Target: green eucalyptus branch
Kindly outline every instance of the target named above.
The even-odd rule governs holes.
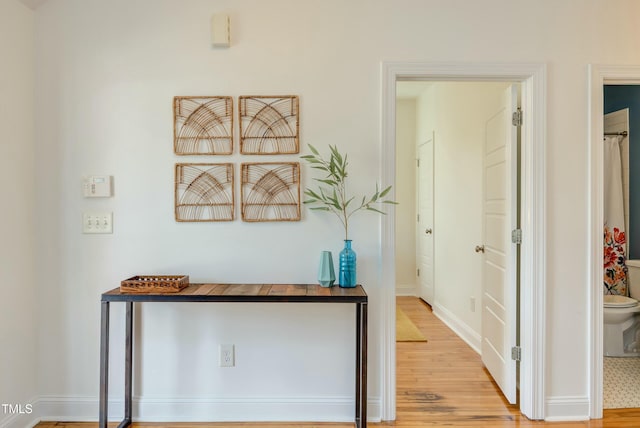
[[[320,184],[316,190],[307,188],[304,192],[306,198],[302,203],[310,205],[310,209],[320,211],[326,211],[335,215],[344,227],[346,241],[348,236],[349,219],[357,212],[363,210],[372,211],[383,215],[387,214],[375,206],[379,204],[397,204],[397,202],[383,198],[391,191],[391,185],[380,191],[377,184],[375,192],[371,197],[363,196],[359,204],[353,202],[355,197],[348,197],[346,189],[347,168],[348,164],[346,155],[342,156],[336,146],[329,145],[330,155],[328,160],[322,157],[317,149],[309,144],[312,154],[301,156],[313,169],[318,169],[324,173],[323,178],[313,178]]]

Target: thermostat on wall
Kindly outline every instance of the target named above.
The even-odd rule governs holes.
[[[94,175],[92,176],[87,176],[83,177],[83,197],[112,197],[112,176],[104,175]]]

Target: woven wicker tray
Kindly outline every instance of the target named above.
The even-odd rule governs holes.
[[[140,275],[121,281],[120,291],[128,293],[174,293],[180,291],[189,285],[189,277],[185,275]]]

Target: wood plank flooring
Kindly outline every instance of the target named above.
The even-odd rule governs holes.
[[[640,409],[627,409],[605,410],[603,420],[547,423],[539,421],[531,421],[520,415],[518,408],[505,402],[497,387],[483,367],[479,356],[432,314],[431,309],[417,298],[397,297],[398,304],[414,322],[427,338],[428,342],[402,342],[397,344],[397,420],[393,422],[369,423],[369,427],[391,427],[410,428],[433,427],[477,428],[528,427],[591,428],[640,428]],[[354,424],[296,423],[135,423],[132,427],[180,428],[352,428]],[[35,428],[95,428],[98,423],[42,422]]]

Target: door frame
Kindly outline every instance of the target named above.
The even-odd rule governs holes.
[[[521,169],[522,173],[521,192],[521,210],[523,241],[521,248],[521,323],[520,404],[521,413],[531,419],[544,419],[545,389],[545,279],[546,275],[545,256],[546,229],[545,208],[546,171],[545,166],[546,122],[546,65],[535,63],[512,64],[506,63],[449,63],[427,62],[381,62],[381,139],[380,154],[382,186],[395,186],[395,116],[396,82],[400,80],[465,81],[512,81],[521,83],[523,116]],[[383,420],[394,420],[396,415],[395,294],[395,214],[393,210],[381,219],[381,297],[382,344],[381,349],[381,415]]]
[[[589,94],[588,102],[589,106],[588,127],[589,175],[589,204],[590,209],[588,234],[590,245],[588,260],[589,271],[588,275],[590,310],[588,311],[590,320],[590,332],[589,361],[590,381],[589,390],[590,418],[599,419],[603,417],[603,297],[602,286],[603,280],[602,253],[604,244],[602,231],[603,219],[603,161],[602,138],[604,131],[604,84],[625,84],[640,85],[640,66],[594,65],[590,63],[588,70]]]

